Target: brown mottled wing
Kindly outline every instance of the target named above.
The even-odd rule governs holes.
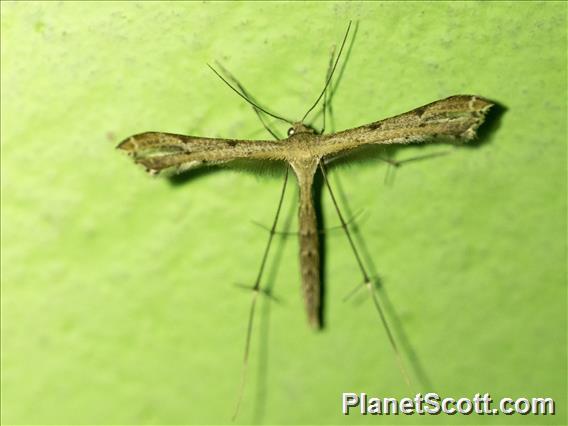
[[[178,172],[197,167],[228,162],[234,160],[248,158],[270,160],[280,160],[285,158],[282,144],[272,141],[255,141],[220,139],[196,137],[167,133],[155,132],[146,132],[129,137],[120,143],[117,148],[125,151],[134,158],[135,162],[145,167],[148,172],[157,173],[166,169],[174,169]]]
[[[471,95],[458,95],[437,101],[396,116],[359,127],[324,136],[319,141],[321,152],[324,156],[337,154],[367,144],[396,144],[418,142],[425,142],[437,137],[471,140],[476,136],[476,130],[483,122],[486,113],[494,104],[490,101],[480,97]]]

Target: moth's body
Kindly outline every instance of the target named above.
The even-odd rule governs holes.
[[[158,132],[147,132],[132,136],[120,143],[117,147],[133,155],[136,162],[144,166],[151,174],[173,168],[178,172],[198,167],[224,163],[240,159],[249,159],[287,162],[294,171],[300,188],[299,221],[300,266],[305,307],[310,325],[316,328],[320,327],[320,283],[318,228],[314,207],[312,190],[314,177],[322,160],[344,154],[362,146],[376,144],[399,144],[423,142],[439,137],[469,140],[475,137],[477,128],[483,123],[484,116],[493,103],[478,96],[457,95],[425,105],[400,115],[355,128],[327,135],[316,134],[311,128],[298,121],[290,130],[288,138],[280,141],[263,140],[259,141],[203,138]]]

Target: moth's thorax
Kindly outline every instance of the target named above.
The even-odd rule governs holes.
[[[317,134],[316,130],[309,126],[301,122],[297,122],[292,124],[292,127],[288,129],[288,137],[302,133]]]

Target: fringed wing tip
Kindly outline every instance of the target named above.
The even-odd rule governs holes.
[[[481,97],[475,96],[471,96],[472,108],[479,111],[484,114],[488,112],[490,108],[491,108],[496,105],[495,104],[495,103],[488,99]]]
[[[462,96],[467,98],[468,108],[474,120],[470,127],[462,134],[462,138],[468,141],[475,140],[477,137],[477,129],[484,123],[486,115],[491,108],[495,105],[495,103],[485,98],[479,96],[471,95]]]
[[[124,151],[131,155],[135,154],[138,149],[139,149],[139,145],[136,141],[142,138],[150,132],[145,132],[147,133],[143,133],[130,136],[119,143],[116,148]]]
[[[132,145],[130,138],[131,139],[130,137],[120,142],[115,148],[115,149],[119,149],[128,152],[132,150]]]
[[[159,174],[160,170],[152,167],[152,159],[140,154],[139,151],[141,148],[140,144],[136,142],[139,141],[140,137],[144,137],[146,135],[151,132],[147,132],[141,134],[133,135],[125,139],[118,144],[115,148],[125,152],[131,157],[132,157],[135,163],[143,167],[147,173],[153,176]]]

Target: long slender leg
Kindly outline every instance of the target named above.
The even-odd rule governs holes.
[[[288,179],[289,172],[289,168],[287,168],[276,212],[272,226],[270,230],[269,236],[262,259],[259,271],[254,285],[252,289],[253,293],[249,314],[242,370],[241,378],[235,410],[233,416],[233,420],[237,417],[244,392],[244,388],[246,381],[246,377],[252,332],[257,298],[260,291],[261,280],[263,274],[273,238],[276,233],[275,232],[283,201]]]
[[[405,369],[395,340],[378,299],[371,281],[360,256],[350,232],[347,223],[344,219],[328,179],[323,161],[320,161],[319,166],[322,173],[325,184],[328,189],[335,209],[339,218],[342,227],[345,233],[356,259],[363,277],[364,284],[370,292],[373,301],[392,348],[394,352],[397,363],[406,382],[410,384],[409,377]],[[331,99],[337,86],[333,86],[332,79],[332,75],[334,68],[334,48],[330,57],[326,79],[327,84],[324,93],[323,104],[321,112],[323,115],[323,124],[321,134],[325,131],[327,110],[329,110],[330,119],[334,115],[331,106]],[[348,50],[351,51],[352,42]],[[350,297],[354,292],[347,296]],[[355,291],[359,288],[358,286]],[[354,35],[352,41],[354,40]]]
[[[410,385],[410,379],[404,367],[400,353],[393,335],[385,316],[383,310],[375,293],[373,284],[368,275],[362,261],[358,251],[355,245],[347,224],[344,219],[330,184],[328,180],[324,165],[320,161],[320,168],[326,185],[329,191],[333,204],[345,233],[356,259],[363,277],[364,284],[369,291],[372,299],[375,306],[392,348],[399,368],[407,384]]]
[[[405,164],[412,162],[419,161],[431,158],[447,155],[451,153],[451,151],[448,150],[426,154],[405,159],[401,160],[397,160],[390,157],[377,157],[383,162],[387,163],[387,167],[385,173],[384,181],[385,185],[389,185],[393,183],[396,170]]]
[[[364,283],[371,282],[352,238],[351,234],[345,221],[338,205],[330,184],[328,180],[324,165],[320,162],[319,166],[323,176],[326,185],[330,193],[333,204],[336,211],[342,227],[344,231],[355,256],[361,272],[363,276]]]
[[[245,388],[253,326],[258,295],[261,291],[261,283],[267,260],[274,236],[277,234],[276,229],[287,185],[289,173],[289,167],[287,166],[279,200],[275,216],[271,227],[269,231],[269,236],[262,258],[261,263],[254,286],[252,288],[253,293],[250,308],[246,334],[240,385],[237,395],[237,400],[232,420],[235,420],[239,412]],[[241,92],[241,94],[244,98],[252,100],[251,104],[254,111],[264,127],[275,139],[279,139],[278,135],[267,125],[261,113],[265,111],[257,108],[253,97],[235,77],[226,69],[221,64],[216,63],[228,79],[232,81]]]
[[[323,134],[325,130],[327,111],[329,110],[330,119],[333,117],[333,111],[331,107],[331,103],[328,103],[331,99],[333,95],[332,90],[338,86],[333,86],[332,75],[334,68],[334,63],[335,47],[332,48],[325,80],[326,84],[321,112],[323,115],[323,127],[320,134]],[[336,210],[340,220],[341,226],[345,231],[364,278],[365,283],[369,281],[368,275],[364,267],[345,221],[337,203],[325,172],[325,166],[321,160],[319,167],[323,175],[325,183],[329,190]],[[349,49],[351,49],[354,38],[353,36]],[[345,64],[344,62],[342,69],[344,68]],[[356,28],[359,26],[356,23]]]
[[[318,234],[323,235],[321,234],[326,234],[329,232],[338,230],[342,229],[342,225],[335,225],[337,226],[328,227],[324,229],[318,229]],[[299,231],[275,231],[276,235],[288,237],[291,236],[298,236]],[[360,216],[364,210],[360,210],[345,222],[348,226],[355,222],[356,218]],[[252,221],[252,223],[269,232],[271,228],[261,223],[256,221]]]
[[[411,383],[405,369],[396,343],[381,306],[375,293],[374,288],[357,249],[348,227],[347,223],[344,219],[326,174],[324,161],[319,161],[319,167],[322,173],[325,184],[329,191],[333,204],[338,216],[343,229],[351,247],[363,277],[364,284],[370,292],[373,301],[394,353],[400,370],[407,384]],[[329,110],[330,118],[332,118],[333,112],[329,103],[338,85],[333,86],[332,79],[333,72],[338,62],[334,60],[334,48],[331,54],[328,69],[326,76],[326,84],[323,95],[323,104],[321,112],[323,115],[323,123],[321,135],[325,130],[327,110]],[[343,41],[339,54],[341,54],[349,29],[349,27],[347,33]],[[353,36],[349,51],[351,50],[353,44],[354,36]],[[348,297],[354,293],[353,291]],[[355,31],[356,32],[358,24]]]

